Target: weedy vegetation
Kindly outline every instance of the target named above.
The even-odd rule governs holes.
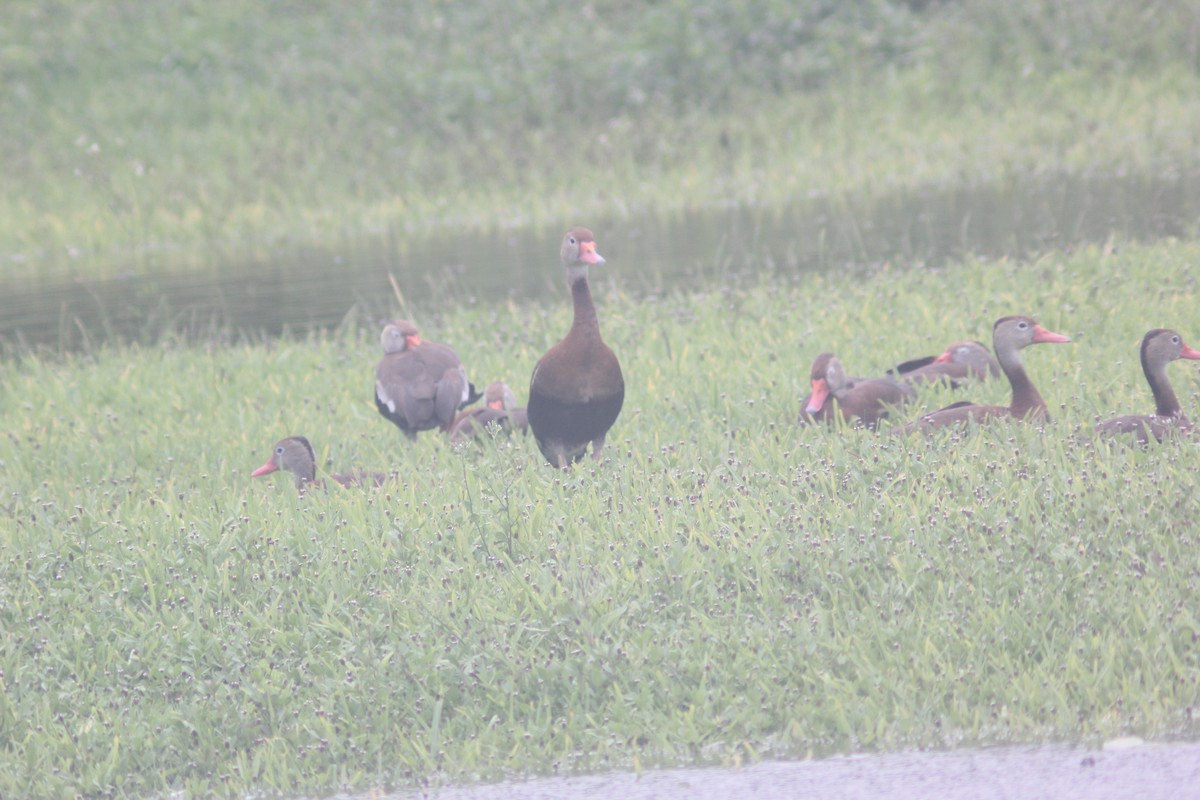
[[[369,404],[376,331],[355,326],[299,340],[206,348],[202,342],[116,347],[51,360],[34,355],[0,366],[0,462],[5,488],[0,556],[0,795],[9,796],[314,793],[532,773],[1045,740],[1097,742],[1107,737],[1194,738],[1200,669],[1196,505],[1200,455],[1192,441],[1145,449],[1093,442],[1085,434],[1097,417],[1152,407],[1136,360],[1140,333],[1167,324],[1194,338],[1197,245],[1166,243],[1052,255],[1028,262],[962,262],[939,271],[735,281],[652,299],[622,296],[616,270],[595,281],[604,332],[624,363],[629,396],[603,461],[563,473],[545,466],[530,439],[503,440],[459,453],[434,434],[408,444]],[[870,373],[964,335],[986,339],[995,316],[1028,311],[1076,343],[1027,349],[1025,362],[1055,415],[1045,427],[1011,424],[924,439],[800,427],[795,422],[811,356],[833,347],[853,370]],[[498,306],[447,316],[436,337],[455,344],[477,381],[503,376],[516,387],[570,318],[565,302],[548,310]],[[326,469],[392,469],[387,487],[297,494],[288,478],[248,479],[277,437],[307,433]],[[1007,388],[997,381],[960,392],[927,390],[920,403],[931,406],[964,396],[1003,401]],[[1177,363],[1171,372],[1189,413],[1198,413],[1195,368]],[[1098,296],[1127,298],[1117,315]]]
[[[1090,175],[1195,171],[1200,150],[1200,24],[1188,0],[1062,2],[762,0],[754,3],[592,3],[579,7],[529,0],[461,5],[419,3],[160,3],[80,1],[66,9],[27,0],[10,5],[0,36],[0,116],[6,123],[0,142],[0,249],[11,270],[52,267],[89,273],[149,270],[348,238],[401,240],[443,229],[490,230],[520,224],[565,224],[735,203],[784,204],[806,196],[880,191],[901,186],[988,183],[1063,172]]]
[[[1139,449],[1090,439],[1097,418],[1152,409],[1136,357],[1143,332],[1166,325],[1196,345],[1198,244],[1188,239],[989,261],[965,257],[939,270],[910,271],[897,264],[817,276],[699,264],[707,282],[639,297],[623,290],[619,263],[593,277],[603,332],[625,368],[627,399],[601,462],[557,472],[521,437],[458,451],[432,433],[408,444],[370,403],[378,330],[352,312],[338,329],[269,341],[218,329],[131,343],[13,352],[0,369],[0,797],[314,794],[541,773],[1012,742],[1196,738],[1200,672],[1196,442]],[[580,223],[734,202],[769,205],[807,194],[1003,181],[1026,175],[1193,171],[1199,149],[1197,10],[1188,2],[853,2],[669,3],[247,4],[10,2],[1,28],[0,245],[5,272],[151,270],[277,244],[553,221]],[[1049,402],[1054,421],[907,438],[796,425],[811,358],[832,348],[852,373],[871,374],[962,337],[988,339],[994,318],[1027,312],[1076,343],[1025,350],[1026,367]],[[536,358],[568,328],[570,307],[560,303],[409,309],[429,337],[454,344],[477,384],[502,377],[522,394]],[[307,434],[324,470],[381,469],[396,473],[385,488],[296,492],[287,476],[249,479],[276,439]],[[903,417],[964,397],[1004,401],[1007,388],[999,381],[957,393],[933,387]],[[1188,414],[1198,415],[1195,367],[1177,363],[1170,371]]]

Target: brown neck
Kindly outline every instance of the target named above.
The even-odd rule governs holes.
[[[1166,364],[1158,364],[1152,369],[1143,362],[1143,370],[1150,386],[1156,403],[1156,415],[1163,417],[1173,417],[1181,414],[1181,406],[1166,374]]]
[[[574,280],[571,284],[574,312],[573,323],[568,336],[572,338],[586,338],[600,340],[600,335],[596,311],[586,276]]]
[[[1020,359],[1019,350],[1003,350],[997,346],[998,359],[1005,374],[1008,378],[1012,389],[1012,398],[1010,410],[1014,416],[1023,417],[1031,415],[1042,416],[1046,414],[1046,404],[1027,374]]]
[[[1015,416],[1023,417],[1033,414],[1039,416],[1046,414],[1046,404],[1024,370],[1023,366],[1019,366],[1014,373],[1007,373],[1012,387],[1012,401],[1010,409]]]

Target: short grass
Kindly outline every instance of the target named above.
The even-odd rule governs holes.
[[[595,283],[604,333],[624,363],[629,394],[602,461],[564,474],[546,467],[528,439],[457,453],[432,434],[411,445],[370,406],[376,332],[355,326],[306,339],[257,344],[173,341],[0,363],[0,795],[6,797],[303,794],[498,778],[503,775],[1044,740],[1094,743],[1107,737],[1196,738],[1200,672],[1196,509],[1200,456],[1191,442],[1143,450],[1074,441],[1099,416],[1151,408],[1135,355],[1143,331],[1167,325],[1200,342],[1195,242],[1165,242],[1014,261],[956,263],[942,270],[755,279],[732,274],[709,290],[644,299],[621,293],[619,263]],[[795,426],[811,357],[833,348],[853,372],[870,373],[963,336],[987,339],[994,317],[1027,312],[1076,343],[1031,348],[1025,361],[1056,417],[1045,429],[1013,424],[928,441]],[[477,381],[506,377],[522,394],[536,356],[568,326],[566,299],[550,308],[479,308],[437,318],[427,332],[456,346]],[[277,437],[305,432],[329,467],[393,468],[397,478],[383,490],[335,490],[299,498],[286,478],[248,479]],[[1171,373],[1188,409],[1196,414],[1196,369],[1176,364]],[[1004,399],[1002,384],[972,388],[971,397]],[[921,398],[932,406],[950,398],[943,389]]]

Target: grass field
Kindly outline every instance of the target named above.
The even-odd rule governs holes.
[[[1136,351],[1147,328],[1173,326],[1196,347],[1198,243],[1187,240],[1048,253],[1030,260],[965,260],[914,273],[884,259],[864,273],[798,277],[732,272],[713,254],[710,285],[641,299],[624,290],[619,262],[594,280],[604,334],[624,364],[628,396],[603,460],[564,474],[547,468],[528,439],[458,453],[433,434],[410,445],[370,404],[378,332],[352,314],[337,330],[267,342],[225,332],[0,360],[0,797],[295,796],[547,772],[1046,740],[1093,743],[1114,735],[1196,739],[1200,677],[1196,497],[1200,458],[1191,441],[1142,450],[1078,440],[1101,417],[1151,410]],[[414,4],[37,2],[10,2],[0,27],[1,270],[152,270],[276,244],[557,221],[603,228],[605,220],[734,202],[769,205],[806,195],[1007,181],[1023,175],[1189,172],[1200,166],[1200,18],[1190,2],[807,2]],[[852,373],[870,374],[963,337],[987,339],[994,318],[1028,312],[1075,343],[1026,350],[1026,363],[1055,417],[1044,429],[1014,424],[926,441],[796,426],[812,356],[832,348]],[[565,294],[556,305],[411,309],[427,336],[454,344],[478,384],[505,377],[523,398],[534,361],[570,324]],[[303,432],[327,469],[393,469],[386,488],[297,494],[287,478],[249,479],[276,439]],[[1200,384],[1190,364],[1170,370],[1186,410],[1195,415]],[[1004,385],[973,387],[971,397],[1003,401]],[[934,407],[959,397],[934,388],[917,405]]]
[[[351,325],[325,336],[256,346],[113,347],[52,362],[33,357],[0,366],[0,463],[5,489],[0,547],[0,794],[7,796],[312,793],[539,772],[802,756],[835,752],[1051,740],[1093,742],[1124,733],[1155,739],[1196,738],[1200,580],[1194,512],[1200,457],[1192,443],[1141,450],[1073,442],[1098,417],[1152,407],[1135,358],[1141,332],[1165,324],[1197,342],[1195,242],[1051,255],[1031,262],[959,263],[941,271],[724,285],[636,304],[621,295],[619,264],[596,284],[603,329],[624,363],[629,396],[602,463],[562,474],[545,466],[526,439],[458,454],[432,434],[411,445],[369,405],[376,332]],[[870,373],[963,336],[986,338],[995,316],[1026,311],[1076,342],[1026,350],[1026,363],[1056,417],[1045,429],[1016,425],[923,441],[795,426],[811,356],[830,347],[856,372]],[[569,324],[565,301],[547,311],[514,307],[464,311],[428,334],[456,345],[477,382],[504,376],[522,393],[534,360]],[[287,478],[248,479],[278,437],[305,432],[329,467],[394,469],[387,488],[297,495]],[[1196,413],[1196,370],[1176,364],[1171,373],[1189,412]],[[988,383],[969,395],[1002,401],[1005,387]],[[921,398],[932,406],[952,397],[940,389]]]

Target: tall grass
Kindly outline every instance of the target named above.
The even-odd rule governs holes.
[[[543,2],[446,4],[243,3],[203,3],[13,3],[0,30],[1,119],[0,166],[8,190],[0,197],[0,250],[11,268],[149,269],[218,252],[352,236],[412,236],[435,227],[485,229],[520,223],[620,217],[684,206],[785,202],[799,194],[873,189],[876,184],[1001,180],[1026,171],[1196,168],[1198,21],[1193,3],[1171,0],[1133,6],[1125,2],[905,3],[896,2],[594,3],[583,9]]]
[[[1151,408],[1135,355],[1142,332],[1165,324],[1196,340],[1196,244],[1162,243],[1012,261],[959,263],[942,270],[753,281],[635,302],[620,291],[618,263],[595,284],[605,336],[623,361],[629,395],[602,462],[564,474],[548,468],[525,438],[457,453],[434,434],[408,444],[370,405],[375,332],[354,327],[303,339],[215,346],[177,341],[0,364],[0,749],[0,796],[310,793],[533,773],[887,749],[1052,740],[1093,742],[1118,734],[1195,738],[1199,574],[1193,507],[1200,458],[1189,442],[1143,450],[1075,439],[1099,417]],[[1014,424],[923,440],[795,426],[811,356],[833,348],[852,371],[869,374],[963,336],[986,338],[994,317],[1029,312],[1076,343],[1026,350],[1026,364],[1055,416],[1044,429]],[[504,377],[520,390],[537,356],[567,328],[566,300],[550,309],[499,307],[449,314],[427,334],[455,345],[476,381]],[[393,468],[397,478],[382,490],[332,490],[298,497],[288,479],[248,479],[277,437],[307,433],[324,467]],[[1195,370],[1174,364],[1171,374],[1189,413],[1197,406]],[[972,387],[971,398],[1003,400],[1004,385]],[[959,398],[943,388],[922,395],[924,406]]]

